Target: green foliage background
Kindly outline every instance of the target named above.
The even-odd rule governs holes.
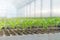
[[[59,17],[55,17],[49,18],[51,17],[45,18],[37,18],[39,17],[35,18],[22,18],[16,17],[18,18],[0,18],[0,29],[2,29],[2,27],[8,28],[6,27],[16,28],[14,27],[19,28],[25,28],[34,26],[38,27],[47,28],[50,26],[53,27],[58,25],[59,23],[60,25],[60,18]]]

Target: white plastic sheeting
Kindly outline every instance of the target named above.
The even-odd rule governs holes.
[[[41,0],[36,0],[35,4],[33,1],[32,3],[26,6],[25,8],[24,8],[21,11],[18,12],[23,16],[25,15],[26,17],[41,17],[42,16],[42,17],[60,17],[60,0],[42,0],[42,13],[41,13]],[[34,6],[34,5],[36,5]],[[51,5],[52,4],[52,5]],[[34,10],[35,9],[35,10]],[[24,11],[25,10],[25,11]],[[20,12],[21,12],[21,13]],[[41,14],[42,14],[42,15]],[[34,15],[35,15],[35,16]]]
[[[16,15],[19,9],[22,8],[27,5],[34,1],[35,0],[0,0],[0,17],[16,17]]]
[[[0,0],[0,17],[18,17],[16,16],[23,17],[41,17],[41,0],[4,0]],[[50,0],[42,0],[43,1],[42,4],[42,17],[51,17],[50,12],[51,14],[51,12],[50,8],[51,10],[50,2],[51,4]],[[52,17],[60,17],[60,0],[52,0]]]

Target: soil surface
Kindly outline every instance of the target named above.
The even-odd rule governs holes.
[[[25,34],[23,35],[34,34],[41,34],[48,33],[46,34],[52,33],[56,33],[60,32],[60,27],[51,27],[47,29],[39,28],[33,27],[35,28],[31,28],[21,29],[6,29],[0,30],[0,36],[3,36],[5,34],[7,36],[13,35],[12,36],[18,35],[22,35]]]

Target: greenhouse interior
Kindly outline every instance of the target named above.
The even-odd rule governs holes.
[[[25,34],[23,35],[32,34],[42,34],[47,33],[45,34],[54,33],[60,33],[60,0],[0,0],[0,36],[5,36],[3,35],[8,36],[14,35],[13,36],[18,35],[22,35]]]

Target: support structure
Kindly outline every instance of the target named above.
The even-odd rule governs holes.
[[[40,15],[42,18],[42,12],[43,4],[43,0],[41,0],[40,4],[41,2],[40,8],[41,6],[40,11]]]
[[[52,0],[50,0],[50,17],[52,17]]]
[[[36,17],[36,0],[34,2],[34,17]]]

